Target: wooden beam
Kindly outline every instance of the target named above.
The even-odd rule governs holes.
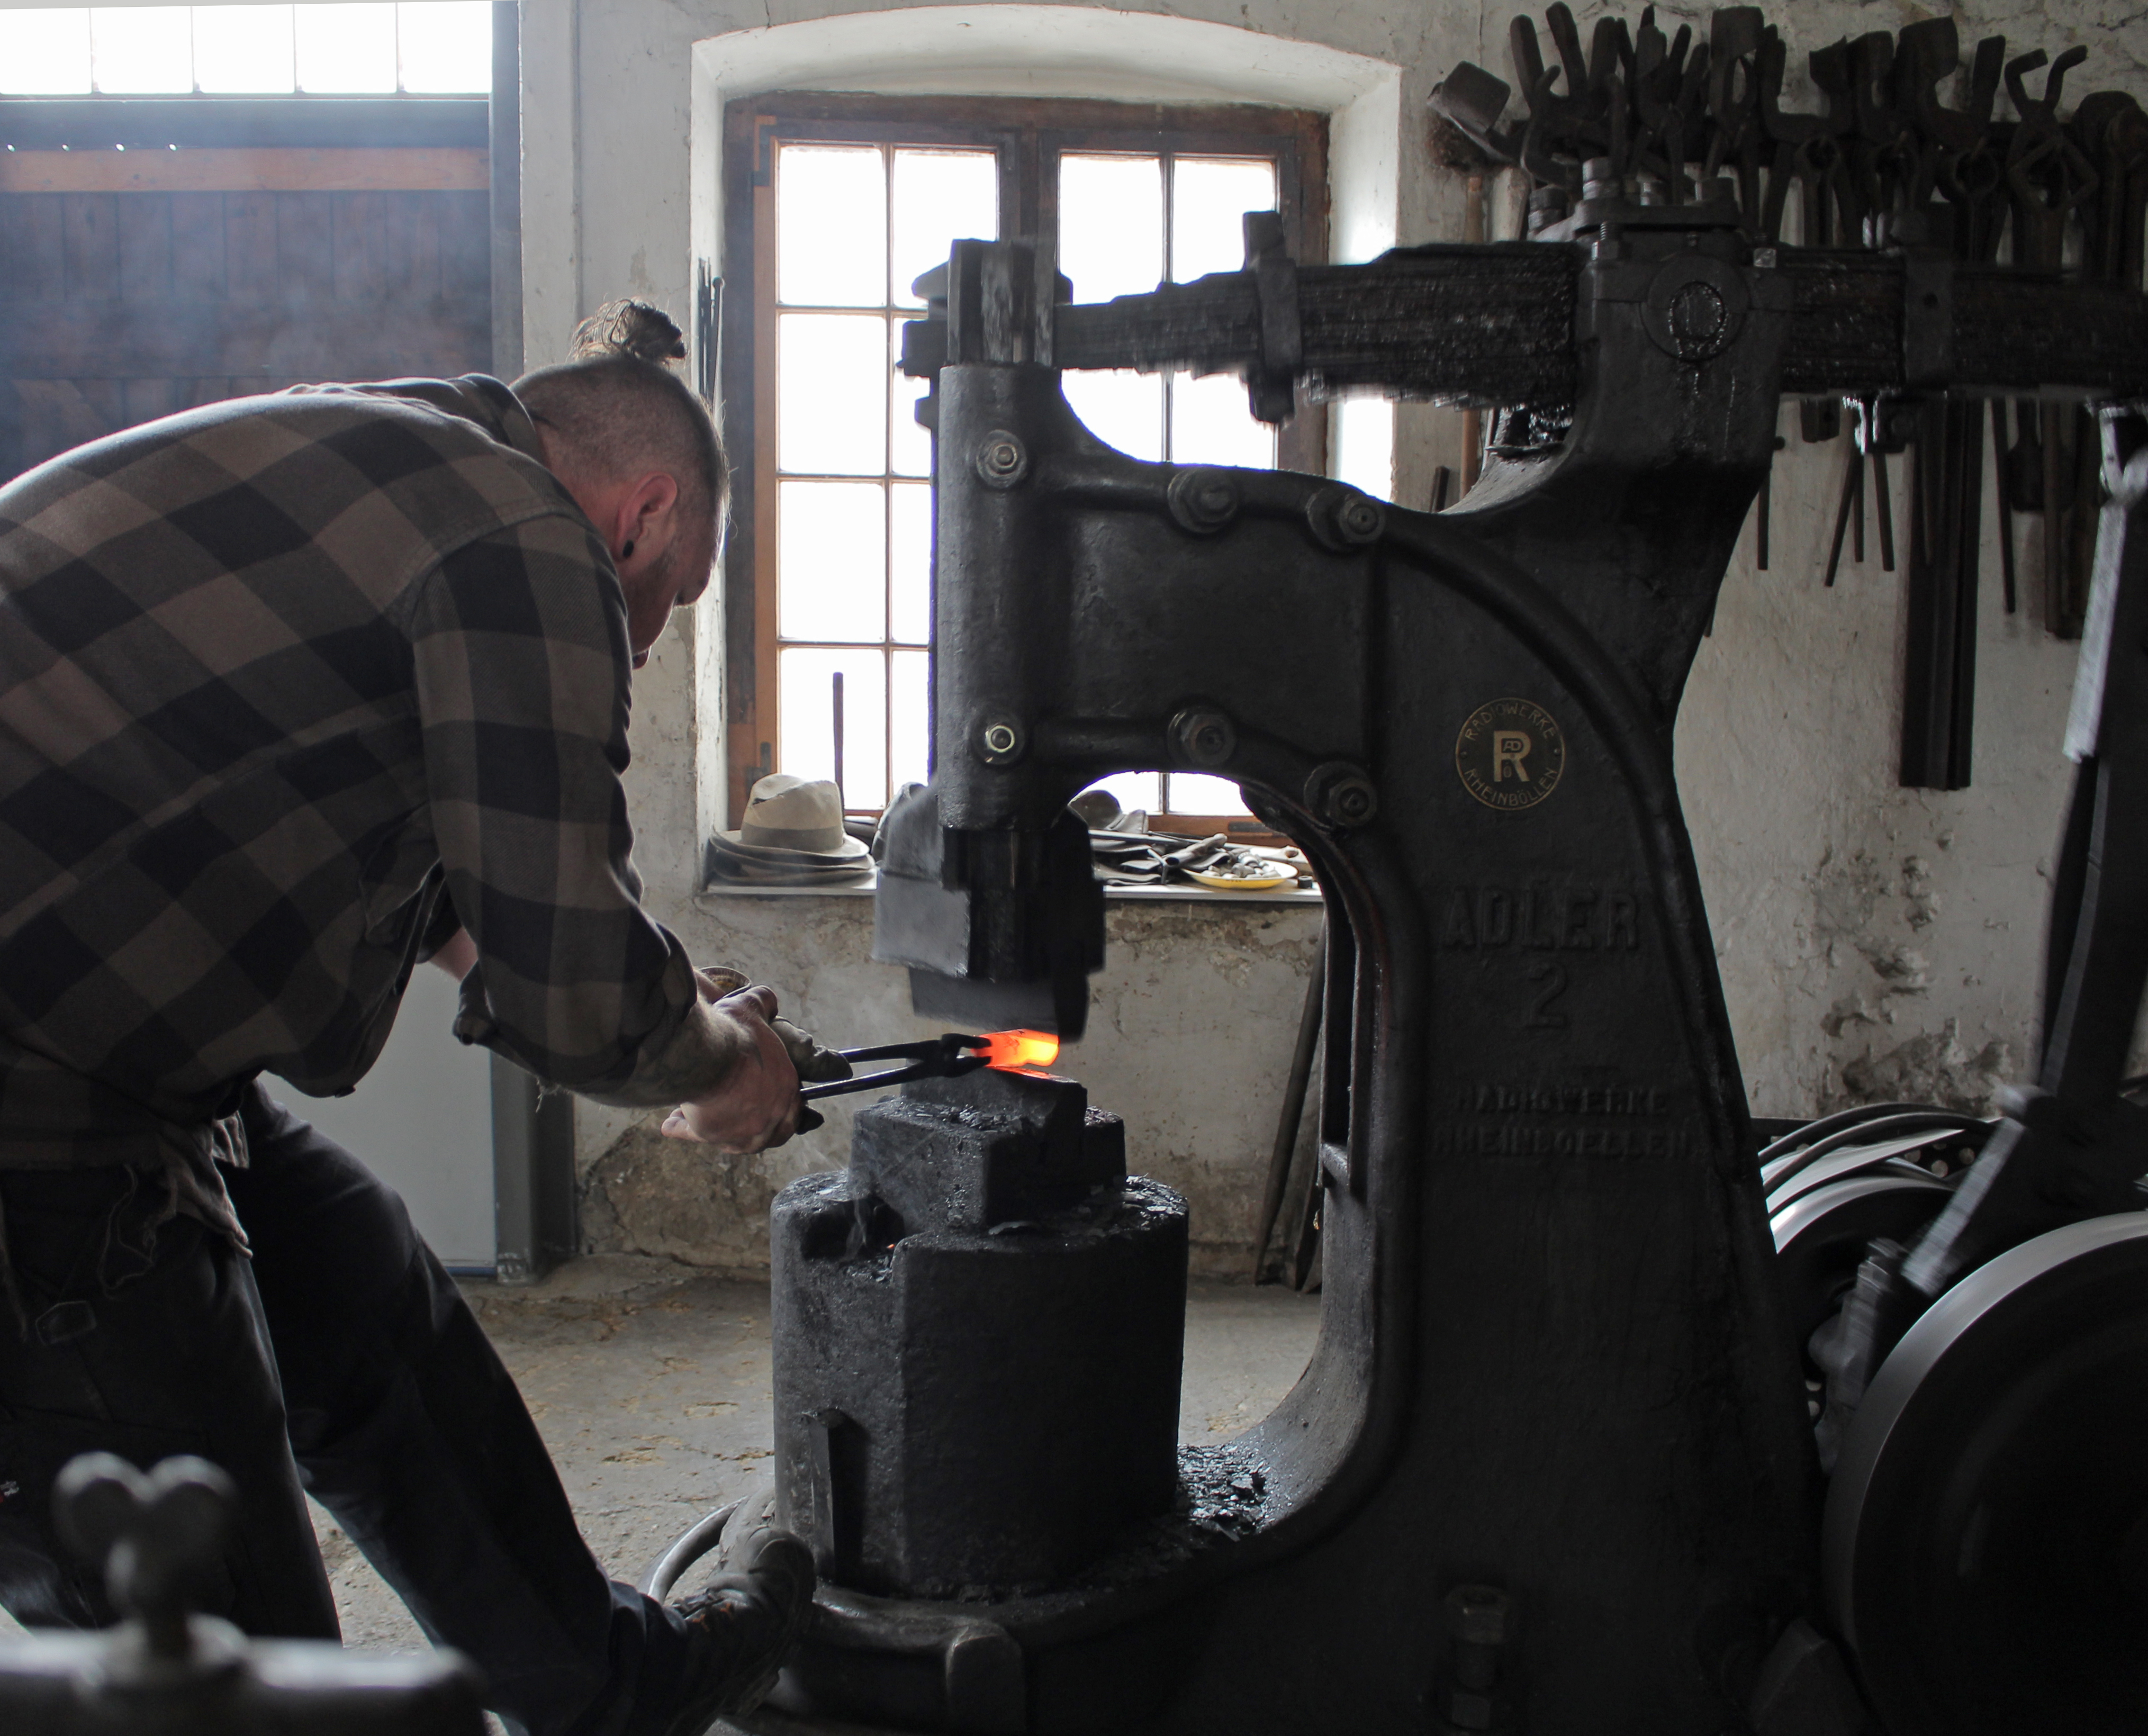
[[[0,193],[118,193],[486,191],[491,183],[489,151],[482,147],[194,148],[153,150],[0,150]]]
[[[198,301],[173,299],[138,303],[118,301],[14,304],[0,328],[0,378],[85,381],[231,376],[233,393],[264,389],[294,380],[373,380],[414,374],[437,375],[484,369],[489,360],[491,327],[489,304],[484,299],[448,299]]]

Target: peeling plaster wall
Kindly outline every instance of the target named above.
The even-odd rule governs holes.
[[[1842,459],[1836,446],[1799,450],[1790,415],[1791,447],[1778,459],[1772,572],[1752,569],[1752,534],[1725,580],[1714,634],[1697,658],[1678,733],[1678,767],[1753,1107],[1760,1115],[1801,1115],[1876,1098],[1930,1099],[1980,1111],[2033,1056],[2045,900],[2071,769],[2058,752],[2071,690],[2074,646],[2051,640],[2041,628],[2042,575],[2030,520],[2020,538],[2021,613],[2004,615],[1994,526],[1984,549],[1973,785],[1962,792],[1902,790],[1897,784],[1904,610],[1900,575],[1881,573],[1874,542],[1861,568],[1845,557],[1835,588],[1821,587]],[[1896,465],[1896,524],[1907,505]]]
[[[1247,903],[1223,907],[1191,900],[1113,900],[1109,914],[1107,969],[1093,981],[1090,1036],[1066,1051],[1059,1071],[1085,1083],[1094,1103],[1126,1118],[1129,1167],[1187,1196],[1196,1275],[1243,1277],[1320,919],[1317,904]],[[775,1192],[796,1177],[845,1165],[858,1098],[829,1101],[827,1126],[759,1157],[731,1160],[658,1135],[655,1118],[578,1102],[578,1146],[585,1185],[585,1238],[600,1250],[659,1255],[736,1273],[765,1270],[767,1208]],[[787,1012],[829,1040],[852,1046],[935,1035],[941,1026],[910,1015],[905,973],[870,962],[871,901],[858,896],[752,897],[718,895],[698,899],[675,923],[696,957],[730,963],[783,989]]]
[[[1803,1115],[1854,1099],[1911,1096],[1981,1106],[2030,1056],[2047,875],[2069,772],[2058,754],[2074,653],[2040,632],[2040,575],[2024,527],[2022,615],[2000,613],[1995,546],[1985,548],[1975,786],[1953,795],[1895,785],[1902,627],[1900,577],[1849,565],[1832,593],[1820,588],[1839,453],[1799,451],[1794,435],[1776,474],[1773,572],[1734,564],[1681,714],[1678,764],[1755,1111]],[[896,38],[925,30],[923,9],[812,0],[524,0],[524,314],[531,365],[556,358],[576,319],[607,295],[632,291],[687,314],[695,258],[720,257],[715,124],[724,99],[755,89],[812,84],[815,59],[783,60],[780,26],[840,18],[861,41],[875,13],[904,13]],[[1361,166],[1337,201],[1337,256],[1461,234],[1461,179],[1431,166],[1422,132],[1430,86],[1462,58],[1505,72],[1505,21],[1518,5],[1401,6],[1383,0],[1160,0],[1117,9],[1062,5],[1024,41],[1016,8],[971,8],[993,50],[900,78],[901,89],[1061,90],[1093,71],[1100,94],[1152,96],[1155,80],[1332,109],[1337,153]],[[1312,912],[1118,906],[1092,1037],[1071,1063],[1102,1104],[1127,1115],[1136,1163],[1192,1197],[1197,1265],[1240,1271],[1317,920]],[[720,600],[713,594],[667,634],[637,685],[630,802],[651,908],[701,956],[730,960],[779,985],[803,1021],[847,1044],[914,1034],[900,976],[868,963],[869,906],[852,899],[696,900],[700,840],[721,815]],[[592,1240],[737,1272],[763,1263],[766,1200],[790,1177],[841,1162],[850,1110],[781,1152],[735,1164],[660,1141],[630,1116],[580,1104],[577,1121]],[[1964,42],[2000,30],[2015,49],[2088,48],[2067,88],[2148,88],[2148,13],[2135,0],[1957,7]],[[1791,38],[1792,106],[1818,106],[1799,86],[1806,48],[1931,15],[1917,4],[1804,0],[1771,9]],[[1436,465],[1459,462],[1458,418],[1408,405],[1396,414],[1393,498],[1423,504]],[[1097,58],[1100,15],[1151,32],[1208,28],[1196,60],[1134,46]],[[772,82],[725,82],[751,38]],[[872,68],[844,64],[829,84],[876,88]],[[1705,26],[1705,8],[1671,7],[1661,17]],[[1583,34],[1603,7],[1578,7]]]

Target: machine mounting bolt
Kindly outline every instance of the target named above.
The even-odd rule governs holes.
[[[979,755],[987,765],[1001,765],[1013,763],[1020,758],[1026,745],[1022,730],[1016,720],[996,715],[982,720],[976,730],[976,740]]]
[[[1227,471],[1209,466],[1188,466],[1176,472],[1167,488],[1167,504],[1172,518],[1182,529],[1197,534],[1212,534],[1227,526],[1237,514],[1241,501],[1237,484]]]
[[[1368,544],[1378,539],[1383,528],[1384,516],[1378,506],[1368,499],[1358,496],[1347,501],[1338,509],[1336,517],[1337,526],[1347,540],[1361,544]]]
[[[1306,780],[1306,805],[1316,815],[1329,824],[1341,828],[1354,828],[1368,823],[1378,812],[1378,791],[1373,781],[1362,770],[1346,762],[1335,761],[1316,767]]]
[[[1189,707],[1178,711],[1171,725],[1171,740],[1179,756],[1192,765],[1210,768],[1222,765],[1234,755],[1237,744],[1236,727],[1230,717],[1221,710],[1207,707]]]
[[[1029,472],[1029,456],[1025,444],[1016,434],[1003,429],[989,431],[980,442],[975,460],[975,469],[981,481],[989,487],[1005,489],[1021,483]]]
[[[1459,1643],[1481,1646],[1499,1646],[1505,1643],[1510,1604],[1506,1593],[1497,1588],[1481,1584],[1460,1584],[1449,1590],[1443,1601],[1445,1616],[1452,1637]]]
[[[1322,544],[1334,552],[1350,552],[1377,543],[1385,533],[1385,513],[1380,504],[1352,488],[1331,484],[1317,490],[1306,504],[1307,525]]]

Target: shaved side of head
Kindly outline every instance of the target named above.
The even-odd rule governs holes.
[[[535,370],[514,383],[513,389],[546,434],[564,469],[575,474],[622,482],[658,471],[670,475],[679,488],[683,522],[708,525],[714,547],[728,502],[728,465],[707,407],[665,363],[685,356],[685,344],[678,329],[661,311],[645,303],[610,303],[578,328],[570,360]]]

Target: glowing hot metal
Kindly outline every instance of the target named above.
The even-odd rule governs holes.
[[[1058,1056],[1061,1043],[1056,1035],[1026,1030],[1014,1030],[986,1034],[981,1040],[986,1066],[1001,1069],[1043,1069],[1053,1065]]]
[[[1060,1046],[1057,1036],[1024,1029],[976,1036],[950,1032],[936,1039],[906,1044],[886,1045],[840,1051],[845,1062],[901,1059],[911,1065],[857,1076],[806,1085],[800,1096],[808,1099],[880,1088],[915,1079],[956,1076],[987,1066],[1009,1071],[1048,1067],[1056,1058]]]

